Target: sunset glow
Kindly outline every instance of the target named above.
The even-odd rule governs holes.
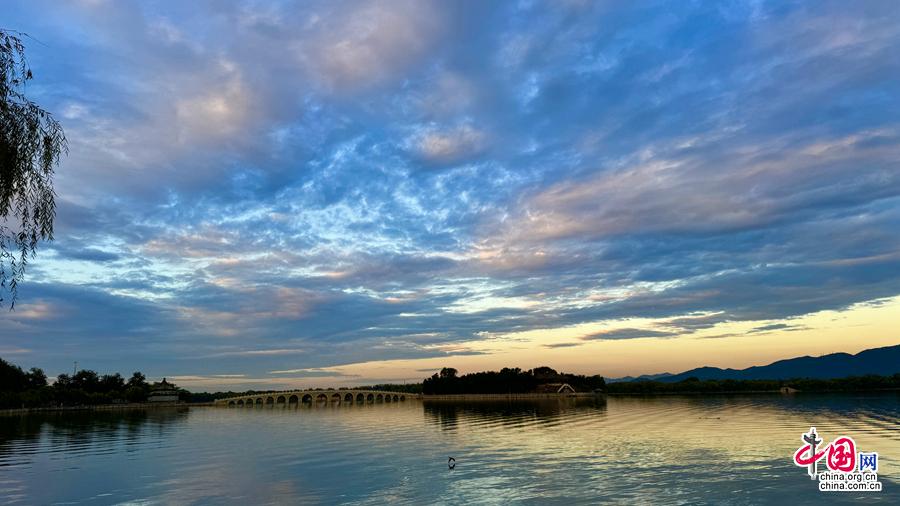
[[[710,366],[742,368],[791,357],[861,350],[900,343],[900,27],[893,4],[735,2],[726,10],[711,2],[672,2],[651,10],[632,2],[405,2],[200,2],[36,1],[5,3],[3,25],[36,37],[25,41],[37,81],[28,94],[60,119],[70,143],[54,182],[58,194],[55,238],[30,262],[15,311],[2,315],[0,357],[26,367],[41,367],[52,377],[78,366],[104,373],[142,371],[150,378],[166,377],[191,390],[264,389],[416,382],[445,366],[467,371],[546,365],[563,371],[616,378]]]

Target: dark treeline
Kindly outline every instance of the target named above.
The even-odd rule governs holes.
[[[52,385],[48,383],[45,373],[40,368],[32,368],[26,372],[20,367],[0,359],[0,408],[43,407],[109,404],[123,402],[143,402],[147,400],[153,384],[147,382],[145,376],[137,371],[127,380],[119,374],[100,375],[92,370],[81,370],[72,375],[60,374]],[[180,397],[187,398],[189,394],[180,389]]]
[[[360,390],[385,391],[410,393],[414,394],[418,394],[422,393],[423,383],[397,384],[386,383],[384,384],[379,384],[367,386],[356,387],[355,389]]]
[[[498,372],[490,371],[473,373],[457,376],[457,369],[446,368],[423,381],[422,390],[425,395],[446,394],[485,394],[530,393],[540,390],[541,385],[564,383],[568,384],[579,392],[590,392],[598,389],[602,390],[606,387],[604,379],[600,375],[590,376],[560,373],[548,367],[540,367],[524,371],[518,368],[505,368]]]
[[[187,392],[186,395],[185,401],[193,403],[203,403],[212,402],[219,399],[238,396],[271,393],[273,391],[263,391],[250,390],[237,392],[233,391],[203,392]]]
[[[900,373],[889,376],[872,375],[831,379],[818,379],[806,378],[786,380],[701,380],[692,377],[679,382],[671,383],[655,381],[639,381],[611,383],[607,389],[609,393],[630,394],[706,393],[731,392],[755,392],[778,391],[784,386],[804,392],[855,392],[900,389]]]

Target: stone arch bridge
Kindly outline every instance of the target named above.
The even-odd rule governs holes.
[[[298,390],[292,391],[269,393],[263,393],[225,398],[216,400],[215,405],[219,406],[236,407],[273,406],[304,405],[339,404],[345,405],[402,402],[419,397],[415,394],[401,392],[362,390]]]

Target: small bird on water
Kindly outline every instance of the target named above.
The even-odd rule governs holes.
[[[448,460],[448,468],[452,470],[453,469],[455,468],[456,463],[454,458],[453,457],[449,457]]]

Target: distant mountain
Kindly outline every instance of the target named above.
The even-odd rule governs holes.
[[[644,381],[657,380],[662,381],[663,378],[670,376],[672,376],[672,373],[664,372],[666,373],[652,374],[648,374],[642,375],[635,377],[631,376],[627,376],[619,378],[607,378],[606,381],[608,383],[623,382],[634,381]]]
[[[808,378],[829,379],[872,374],[879,375],[892,375],[900,372],[900,345],[865,350],[854,355],[846,353],[836,353],[815,357],[807,356],[782,360],[763,366],[756,366],[744,369],[724,369],[713,367],[702,367],[675,374],[656,375],[655,381],[668,382],[677,382],[693,377],[703,380],[716,379],[714,380],[730,379],[743,380]],[[632,380],[651,379],[653,375],[646,375]]]

